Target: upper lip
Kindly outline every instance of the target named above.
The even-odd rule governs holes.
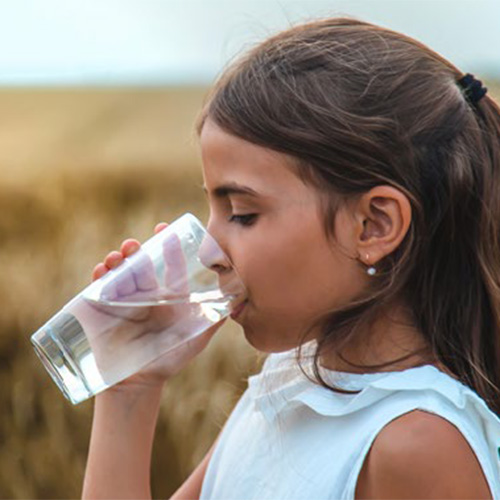
[[[222,280],[219,280],[219,287],[221,291],[224,296],[234,296],[231,301],[237,304],[246,300],[247,296],[247,291],[245,287],[239,278],[233,276],[233,278],[223,283]]]
[[[243,293],[245,296],[247,292],[246,287],[241,278],[234,267],[232,267],[223,271],[216,271],[218,280],[219,287],[224,294],[238,293],[239,294]]]

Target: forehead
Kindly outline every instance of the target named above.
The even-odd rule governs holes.
[[[294,170],[292,159],[286,155],[252,143],[228,133],[208,119],[204,125],[200,135],[200,143],[205,183],[208,190],[215,189],[217,185],[234,183],[246,185],[263,194],[272,196],[285,195],[292,196],[309,189],[298,176]]]

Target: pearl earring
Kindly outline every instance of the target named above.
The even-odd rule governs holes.
[[[376,268],[373,266],[369,266],[366,271],[368,275],[373,276],[376,274]],[[366,260],[369,261],[369,254],[366,254]]]

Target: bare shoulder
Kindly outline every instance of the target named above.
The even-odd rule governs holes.
[[[448,499],[492,499],[485,477],[479,463],[472,449],[460,431],[451,423],[437,415],[422,411],[412,411],[390,422],[377,436],[366,459],[359,477],[356,492],[356,498],[372,498],[429,499],[433,498]]]

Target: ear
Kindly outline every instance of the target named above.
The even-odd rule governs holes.
[[[394,251],[405,237],[411,222],[411,205],[406,195],[392,186],[384,185],[377,186],[361,196],[356,203],[355,216],[357,223],[357,249],[360,259],[368,265],[376,264],[380,260]]]

